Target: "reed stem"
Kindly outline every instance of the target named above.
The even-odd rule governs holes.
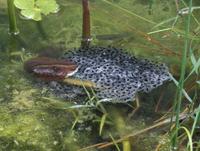
[[[91,39],[90,28],[90,15],[89,4],[88,0],[82,0],[83,17],[82,28],[82,41],[81,46],[84,47],[89,47]]]
[[[181,73],[179,81],[178,90],[177,99],[177,103],[174,104],[176,104],[175,107],[176,116],[174,136],[172,138],[172,144],[173,150],[177,150],[178,148],[178,131],[180,127],[179,118],[180,113],[181,109],[182,99],[183,95],[184,83],[185,74],[187,59],[187,54],[189,47],[189,38],[190,24],[191,16],[192,0],[190,0],[189,5],[189,13],[185,21],[185,37],[184,48],[182,54],[183,54],[181,64]]]
[[[19,34],[19,29],[17,28],[17,24],[15,12],[14,0],[7,0],[8,11],[9,23],[9,32],[11,35],[15,35]]]
[[[36,24],[38,31],[40,34],[43,40],[48,40],[48,36],[43,27],[42,22],[43,21],[37,21]]]

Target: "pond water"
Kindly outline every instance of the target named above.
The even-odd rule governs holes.
[[[59,0],[60,9],[58,13],[44,16],[41,22],[37,22],[24,19],[20,14],[18,9],[17,22],[20,33],[19,35],[12,37],[8,34],[8,19],[6,1],[0,1],[0,110],[0,150],[25,151],[59,151],[57,150],[73,151],[81,149],[94,144],[109,142],[113,142],[130,134],[134,134],[154,124],[159,119],[169,111],[174,99],[176,87],[172,82],[168,82],[147,94],[143,93],[139,94],[140,107],[130,119],[128,116],[135,107],[135,102],[123,104],[101,103],[99,104],[86,98],[85,100],[77,100],[76,102],[65,100],[54,95],[45,87],[38,86],[36,80],[25,72],[23,68],[23,62],[35,56],[47,49],[49,53],[60,56],[65,52],[79,46],[81,42],[82,22],[82,13],[81,0]],[[169,67],[170,71],[175,77],[179,76],[181,52],[184,42],[183,36],[184,32],[183,19],[179,16],[177,20],[167,21],[177,16],[176,6],[174,1],[155,0],[151,5],[151,1],[141,0],[91,0],[90,3],[92,25],[91,29],[93,38],[92,45],[103,46],[112,46],[123,49],[132,55],[164,63]],[[131,146],[131,150],[142,151],[160,150],[165,151],[170,150],[170,138],[168,132],[170,128],[163,126],[162,129],[157,128],[129,138],[117,146],[122,149],[126,142]],[[94,147],[84,150],[92,150],[90,151],[103,150],[108,151],[117,149],[116,145],[112,145],[101,149]],[[193,2],[198,6],[198,0]],[[179,4],[182,9],[184,4]],[[79,103],[83,105],[87,106],[79,106]],[[174,23],[174,28],[170,30],[173,25]]]

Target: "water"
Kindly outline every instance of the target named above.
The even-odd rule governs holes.
[[[46,17],[39,23],[22,19],[18,15],[18,27],[21,33],[13,39],[8,33],[8,25],[6,9],[6,2],[0,2],[0,70],[0,150],[33,151],[45,151],[66,150],[73,151],[100,142],[111,141],[111,136],[117,139],[125,135],[139,131],[147,127],[152,125],[154,120],[158,119],[167,112],[172,103],[174,94],[175,87],[172,83],[168,83],[160,87],[148,94],[139,94],[141,103],[141,107],[130,120],[128,116],[132,111],[131,105],[135,106],[134,103],[126,104],[119,104],[103,103],[99,105],[92,99],[85,101],[89,107],[76,108],[76,104],[85,104],[79,100],[75,102],[64,100],[50,93],[48,89],[39,87],[35,85],[36,81],[31,76],[26,74],[23,69],[23,62],[28,59],[35,56],[47,47],[52,49],[49,53],[60,55],[66,51],[80,46],[81,36],[81,4],[79,0],[59,0],[60,10],[57,14],[52,14]],[[174,22],[168,22],[158,27],[155,26],[168,19],[176,16],[176,9],[173,1],[157,1],[152,6],[150,15],[149,12],[150,5],[147,1],[133,0],[113,0],[113,5],[100,0],[91,0],[91,10],[93,45],[105,46],[109,45],[125,49],[130,53],[140,58],[146,58],[166,63],[172,73],[176,75],[179,68],[180,54],[183,44],[183,39],[180,37],[183,32],[181,17],[179,18],[173,32],[167,31],[155,33],[159,30],[171,27]],[[169,137],[162,130],[156,129],[154,131],[145,133],[136,137],[130,139],[132,149],[139,151],[147,151],[154,150],[159,142],[163,150],[170,150]],[[99,129],[103,114],[107,110],[107,118],[100,137],[99,133]],[[101,150],[116,150],[115,145]],[[161,100],[156,113],[155,110],[157,103],[160,98]],[[146,33],[153,33],[148,35]],[[98,149],[93,148],[94,151]]]

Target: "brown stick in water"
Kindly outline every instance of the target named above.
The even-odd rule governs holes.
[[[81,47],[89,47],[91,39],[90,26],[90,15],[89,4],[88,0],[82,0],[83,17],[82,28],[82,38]]]

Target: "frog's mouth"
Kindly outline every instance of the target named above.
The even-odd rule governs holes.
[[[38,58],[33,58],[25,62],[24,67],[25,70],[29,73],[31,73],[44,80],[48,80],[50,81],[54,80],[58,81],[62,81],[67,77],[69,77],[73,75],[77,72],[78,68],[78,66],[74,63],[70,61],[65,60],[61,60],[45,57],[36,57]]]

